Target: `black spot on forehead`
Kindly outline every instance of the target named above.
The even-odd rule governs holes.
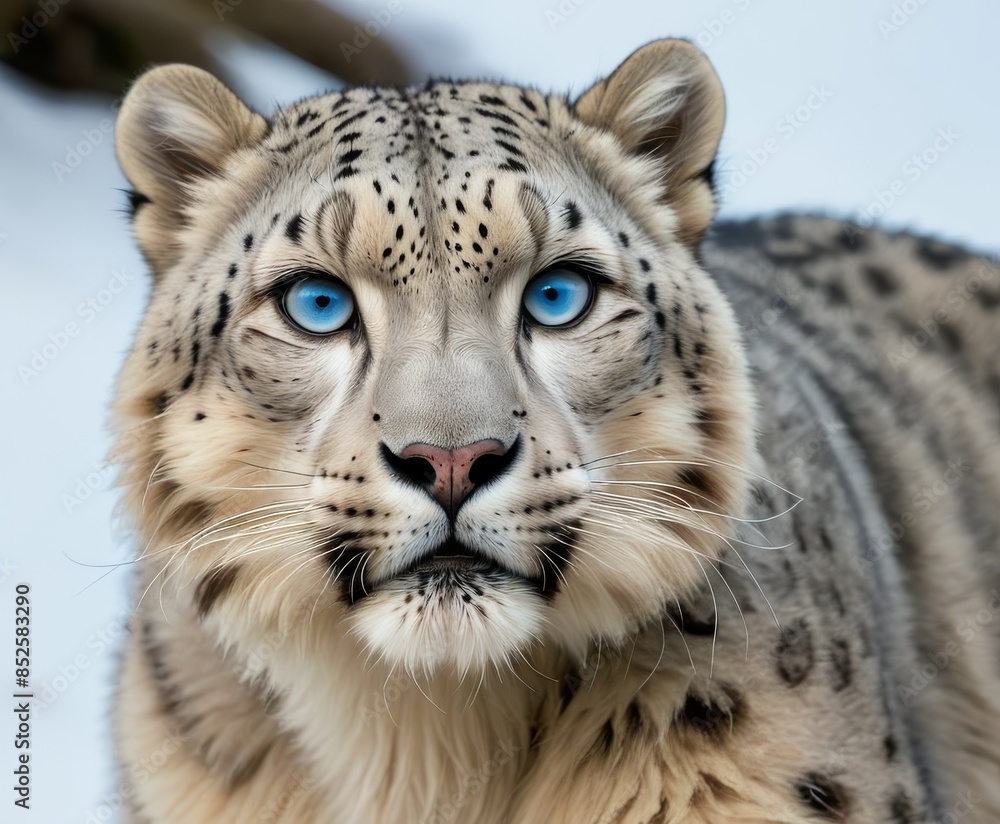
[[[336,95],[315,98],[300,106],[295,117],[279,113],[266,147],[272,151],[288,149],[292,157],[321,153],[324,145],[332,146],[334,179],[369,172],[380,193],[387,165],[400,169],[405,174],[423,163],[443,180],[472,176],[464,164],[474,163],[510,172],[526,173],[525,140],[540,141],[545,133],[536,116],[538,105],[517,87],[431,82],[421,90],[403,90],[358,88]],[[319,132],[316,139],[287,148],[301,133],[297,127],[309,126],[318,130],[323,109],[331,112],[331,127]],[[363,140],[366,147],[379,147],[385,151],[370,153],[352,144],[344,151],[342,143]],[[484,200],[492,199],[489,190]]]
[[[297,214],[286,223],[285,233],[288,238],[294,242],[298,243],[301,239],[302,227],[302,214]]]
[[[563,208],[566,224],[568,229],[575,229],[580,225],[582,218],[579,210],[576,204],[572,201],[567,201]]]

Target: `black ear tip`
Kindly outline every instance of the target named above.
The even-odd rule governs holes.
[[[696,177],[708,185],[714,194],[718,195],[718,189],[716,183],[716,164],[717,160],[714,156],[711,161]]]
[[[129,201],[128,206],[130,219],[134,218],[139,209],[145,204],[152,202],[147,196],[135,190],[130,190],[126,193]]]

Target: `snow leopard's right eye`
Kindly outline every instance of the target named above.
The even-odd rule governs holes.
[[[325,275],[310,275],[294,281],[284,292],[281,298],[281,306],[286,317],[295,326],[305,332],[315,335],[329,335],[345,327],[353,317],[355,312],[354,298],[346,285],[333,277]]]

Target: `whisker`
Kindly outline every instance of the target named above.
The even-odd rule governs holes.
[[[699,492],[675,485],[666,483],[646,480],[626,480],[616,479],[612,480],[596,479],[591,480],[591,484],[620,486],[649,487],[657,491],[664,489],[682,489],[687,493],[695,495],[712,503],[716,502]],[[666,494],[673,498],[678,498],[678,503],[690,509],[737,522],[749,524],[764,523],[782,517],[790,512],[797,506],[798,502],[780,512],[765,518],[755,519],[742,518],[710,510],[698,510],[690,507],[682,498],[670,493],[660,493]]]
[[[592,508],[607,513],[622,514],[637,522],[644,522],[653,521],[680,525],[706,533],[722,539],[727,538],[751,548],[773,551],[788,548],[791,544],[777,546],[756,544],[733,535],[725,535],[703,523],[694,521],[686,518],[676,510],[670,511],[657,510],[648,506],[649,502],[642,499],[628,499],[621,496],[614,497],[635,501],[631,508],[625,508],[613,503],[592,502]],[[700,514],[699,510],[692,509],[686,510]]]
[[[308,473],[257,464],[241,459],[236,459],[241,463],[259,469],[267,471],[279,472],[288,474],[292,474],[314,479],[318,476],[314,473]]]

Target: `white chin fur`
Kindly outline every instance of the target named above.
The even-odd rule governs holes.
[[[477,673],[494,666],[505,667],[515,653],[528,647],[537,639],[544,619],[545,601],[526,584],[518,581],[491,582],[471,573],[462,580],[428,581],[409,576],[393,583],[391,588],[375,592],[351,610],[352,632],[372,653],[390,667],[401,667],[411,674],[432,674],[445,667],[452,667],[458,674]]]

